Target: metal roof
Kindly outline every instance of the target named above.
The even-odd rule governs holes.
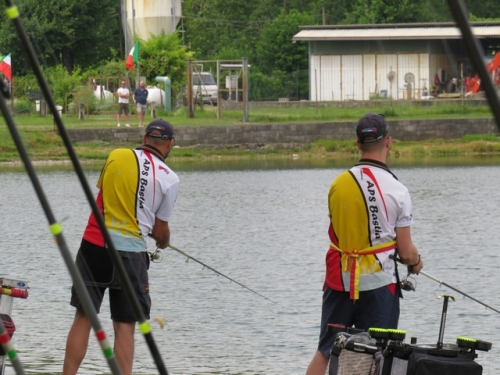
[[[398,40],[439,39],[461,39],[461,33],[454,23],[442,23],[438,24],[424,23],[419,24],[393,24],[371,25],[353,25],[331,26],[301,26],[299,33],[293,36],[293,41],[330,41],[335,40],[339,41],[344,40]],[[480,23],[471,23],[472,29],[475,36],[479,38],[500,38],[500,22]]]

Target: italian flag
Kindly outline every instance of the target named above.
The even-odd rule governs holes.
[[[134,68],[134,63],[137,63],[139,60],[139,42],[136,42],[130,51],[125,63],[126,67],[130,71]]]
[[[9,54],[3,57],[0,63],[0,73],[1,73],[10,81],[12,81],[11,59],[11,57],[10,52]]]

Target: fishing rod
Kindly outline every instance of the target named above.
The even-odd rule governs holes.
[[[254,290],[233,279],[217,270],[201,261],[190,255],[184,251],[170,244],[169,243],[168,247],[181,254],[187,258],[192,260],[198,263],[204,267],[209,269],[215,273],[229,280],[234,283],[235,283],[257,295],[271,302],[276,303],[276,302],[268,298]],[[158,247],[151,255],[152,260],[159,256],[158,253],[159,251]],[[150,233],[148,237],[153,237]]]
[[[51,209],[26,150],[8,109],[4,95],[0,95],[0,109],[25,167],[49,223],[50,232],[54,237],[59,247],[62,256],[68,268],[73,280],[76,289],[81,299],[85,313],[89,318],[98,338],[99,343],[112,371],[113,374],[121,374],[115,357],[106,335],[97,317],[97,313],[83,280],[72,259],[72,255],[67,246],[62,231],[62,226],[56,220]],[[9,290],[2,288],[2,293],[13,295],[21,294],[16,291],[11,289]],[[5,86],[4,82],[0,80],[1,91],[5,92],[4,88]]]
[[[73,261],[71,253],[66,244],[62,231],[62,226],[56,220],[51,209],[26,150],[8,109],[4,95],[0,95],[0,109],[6,122],[8,128],[34,188],[49,223],[49,228],[51,233],[54,237],[71,275],[76,289],[81,299],[84,310],[90,321],[95,331],[102,350],[113,374],[121,374],[121,372],[105,332],[99,322],[95,308],[86,288],[84,282]],[[2,293],[20,294],[15,290],[4,290],[2,287]],[[1,92],[5,93],[5,83],[0,79]]]
[[[10,335],[6,329],[1,318],[0,321],[0,344],[2,349],[3,347],[4,355],[8,356],[15,370],[18,375],[25,375],[26,373],[18,356],[18,354],[13,345],[10,339]],[[0,372],[2,372],[2,366],[0,366]]]
[[[462,291],[443,281],[421,270],[419,273],[436,282],[449,288],[478,303],[500,314],[500,310],[496,309],[477,299]],[[391,259],[395,259],[398,263],[405,265],[401,259],[395,256],[390,256]]]
[[[500,314],[500,310],[498,310],[492,307],[473,297],[463,292],[452,286],[441,280],[440,280],[433,276],[423,271],[420,271],[419,273],[453,290],[474,301]]]
[[[479,43],[473,33],[468,18],[468,13],[464,4],[463,0],[447,0],[452,15],[461,31],[464,45],[478,73],[492,112],[493,112],[497,125],[497,127],[500,131],[500,102],[497,91],[487,70],[483,57],[482,49]]]
[[[9,309],[8,308],[5,314],[0,314],[0,375],[4,374],[6,359],[7,356],[10,360],[17,374],[25,374],[23,366],[11,341],[12,336],[16,328],[12,319],[8,313]],[[0,283],[0,293],[11,298],[28,298],[28,288],[26,284],[26,289],[13,287],[11,286],[9,281],[5,280]]]
[[[65,128],[48,84],[42,72],[31,42],[20,19],[19,9],[9,0],[5,0],[7,17],[13,22],[22,45],[27,55],[42,92],[50,109],[57,127],[59,135],[63,141],[74,168],[105,241],[108,253],[114,265],[124,290],[138,319],[138,327],[146,342],[160,375],[168,375],[168,373],[153,337],[150,323],[146,319],[119,255],[114,245],[98,207],[70,139]],[[82,278],[75,265],[62,235],[62,226],[55,219],[49,206],[28,155],[3,98],[0,98],[3,113],[14,141],[50,224],[50,229],[55,238],[65,262],[69,270],[79,296],[83,297],[82,304],[87,305],[85,312],[91,321],[95,334],[112,369],[113,373],[120,374],[121,372],[117,364],[113,351],[110,346],[97,318],[97,314],[86,289]]]

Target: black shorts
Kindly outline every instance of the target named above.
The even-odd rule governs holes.
[[[118,103],[118,115],[121,115],[123,113],[126,115],[130,114],[129,113],[129,104],[127,103]]]
[[[108,254],[107,249],[82,240],[76,259],[76,265],[81,274],[95,308],[99,314],[100,309],[106,289],[109,289],[111,320],[119,322],[135,322],[139,320],[125,291],[122,287],[114,266]],[[140,252],[118,251],[119,255],[146,319],[150,320],[151,299],[149,293],[148,271],[150,260],[147,252]],[[83,311],[83,307],[73,284],[70,304],[78,309]]]
[[[333,331],[328,330],[328,324],[339,324],[349,327],[354,327],[366,331],[370,328],[397,328],[400,313],[399,292],[396,287],[395,293],[389,286],[385,286],[372,290],[359,292],[359,300],[354,301],[350,299],[350,292],[336,291],[326,287],[323,293],[322,313],[320,338],[318,346],[318,350],[326,357],[330,357],[330,352],[333,346],[335,335]]]

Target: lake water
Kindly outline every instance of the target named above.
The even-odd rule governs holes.
[[[169,374],[303,374],[315,350],[318,338],[325,254],[328,246],[327,193],[332,180],[346,167],[335,163],[294,161],[270,163],[264,161],[232,164],[171,164],[181,177],[181,188],[171,225],[172,244],[230,277],[274,301],[270,302],[169,249],[165,251],[163,262],[151,264],[150,281],[153,304],[152,316],[161,316],[167,324],[163,329],[152,320],[153,334]],[[497,160],[485,159],[466,164],[463,160],[434,165],[411,166],[398,164],[392,169],[412,193],[415,222],[411,232],[425,262],[425,272],[500,310],[497,287],[500,243],[500,193],[500,168]],[[66,336],[75,311],[69,305],[71,279],[48,228],[47,222],[27,175],[17,171],[3,170],[0,174],[0,196],[1,222],[0,251],[2,265],[0,276],[27,281],[30,287],[28,300],[14,300],[13,318],[17,327],[13,342],[27,373],[48,374],[61,373]],[[489,353],[479,352],[478,362],[484,366],[484,374],[500,374],[500,315],[422,275],[415,277],[417,292],[407,292],[401,306],[400,328],[407,331],[407,342],[413,335],[421,343],[437,343],[442,307],[441,293],[456,296],[456,301],[449,304],[444,341],[453,344],[457,336],[466,336],[493,342],[493,349]],[[56,217],[63,225],[65,239],[72,253],[76,253],[90,209],[76,176],[71,171],[40,169],[39,178]],[[109,370],[96,341],[92,339],[80,374],[105,374]],[[158,374],[142,335],[137,334],[134,374]],[[99,318],[108,335],[114,337],[106,303]],[[90,186],[95,185],[99,171],[90,169],[86,172]],[[9,363],[5,374],[15,374]]]

